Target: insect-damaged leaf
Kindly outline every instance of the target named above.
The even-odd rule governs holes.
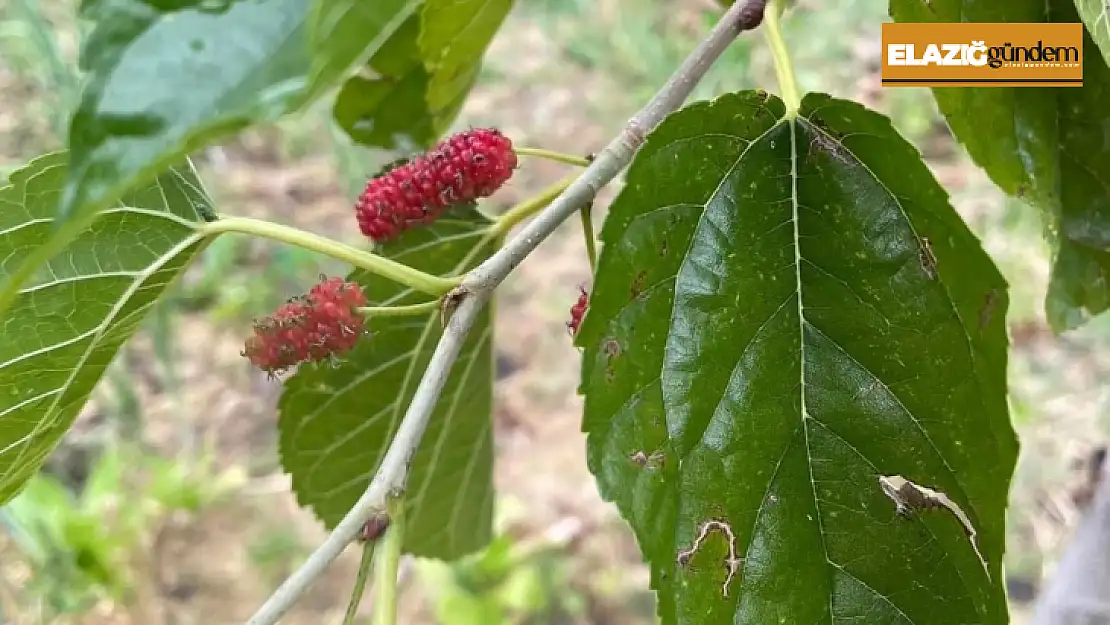
[[[286,384],[280,403],[280,445],[283,468],[292,475],[294,490],[301,505],[308,506],[330,529],[338,523],[367,487],[404,416],[443,330],[438,312],[422,317],[374,317],[369,320],[370,335],[336,366],[302,367]],[[453,559],[486,546],[492,532],[492,339],[491,312],[487,307],[475,323],[448,378],[411,467],[408,485],[404,550],[419,556]],[[468,269],[488,257],[497,247],[496,239],[477,247],[489,222],[472,208],[456,210],[429,226],[411,230],[376,252],[425,272],[442,275]],[[351,277],[363,284],[373,305],[405,305],[426,301],[428,296],[359,270]]]
[[[911,145],[894,132],[888,119],[857,104],[810,93],[797,116],[785,115],[782,101],[759,92],[743,92],[692,105],[670,116],[649,137],[635,159],[602,231],[604,249],[578,343],[584,347],[583,380],[589,465],[605,497],[615,501],[634,529],[651,568],[664,624],[823,623],[846,621],[907,624],[944,622],[993,624],[1007,622],[1001,575],[1006,495],[1018,448],[1005,403],[1007,285]],[[990,577],[958,519],[934,511],[903,519],[878,480],[894,474],[948,496],[972,522]]]
[[[1083,87],[1066,88],[1002,87],[972,88],[933,88],[933,93],[954,134],[975,161],[1003,191],[1032,203],[1044,212],[1053,231],[1054,257],[1046,310],[1049,323],[1057,332],[1076,327],[1110,307],[1110,166],[1110,78],[1110,69],[1088,32],[1083,41]],[[969,0],[890,0],[890,14],[898,22],[1079,22],[1073,0],[1009,0],[1005,2],[973,2]]]
[[[149,184],[124,196],[35,273],[16,295],[12,307],[0,319],[0,504],[10,499],[37,470],[72,423],[119,348],[133,334],[167,286],[185,268],[203,244],[195,226],[214,211],[190,164],[169,170]],[[11,185],[0,189],[0,283],[53,235],[55,209],[66,175],[66,154],[60,153],[39,158],[11,175]]]

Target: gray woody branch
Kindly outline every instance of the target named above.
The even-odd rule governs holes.
[[[480,310],[488,301],[493,291],[511,271],[566,219],[594,198],[598,191],[626,167],[650,130],[671,112],[680,107],[712,64],[741,32],[756,28],[762,20],[767,0],[738,0],[646,106],[630,120],[624,129],[593,161],[580,177],[500,250],[466,275],[455,295],[461,302],[450,318],[395,437],[366,491],[327,538],[296,572],[285,580],[250,619],[247,625],[274,625],[359,533],[368,518],[384,509],[386,496],[392,488],[404,486],[410,461],[420,442],[431,414],[462,345]]]
[[[1089,476],[1094,493],[1088,509],[1058,564],[1049,583],[1038,600],[1031,625],[1105,625],[1110,622],[1110,462],[1103,456],[1096,463],[1094,474]]]

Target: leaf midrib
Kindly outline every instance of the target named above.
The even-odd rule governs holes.
[[[803,434],[806,452],[808,474],[814,503],[815,519],[822,546],[822,551],[826,564],[832,564],[829,554],[814,474],[807,419],[812,419],[808,412],[806,404],[806,345],[805,328],[807,323],[803,298],[802,261],[798,191],[798,151],[796,113],[791,113],[786,120],[790,130],[791,158],[791,202],[793,229],[794,271],[797,303],[799,354],[799,409],[801,420],[800,426]],[[830,623],[834,622],[833,591],[835,584],[831,570],[827,568],[828,576],[828,618]],[[789,441],[783,450],[783,459],[790,447]],[[759,525],[760,515],[755,516],[755,524]],[[768,491],[774,482],[768,481]],[[748,554],[746,549],[745,558],[746,564]],[[748,549],[754,541],[749,541]],[[756,530],[753,525],[752,536]]]

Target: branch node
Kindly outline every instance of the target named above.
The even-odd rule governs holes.
[[[762,22],[768,0],[749,0],[741,10],[737,25],[739,31],[752,30],[758,27]]]
[[[387,513],[383,512],[379,512],[366,521],[357,539],[360,542],[372,542],[376,541],[383,535],[390,525],[390,519]]]
[[[467,286],[459,285],[447,293],[441,300],[439,309],[440,315],[441,326],[445,328],[451,317],[466,297],[472,294],[471,290]]]
[[[640,120],[638,115],[630,120],[626,129],[626,133],[623,137],[624,147],[630,152],[635,153],[645,140],[648,131]]]

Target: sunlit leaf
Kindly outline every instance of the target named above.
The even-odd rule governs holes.
[[[122,344],[138,329],[144,317],[172,279],[179,275],[203,244],[195,228],[212,209],[191,165],[172,168],[151,183],[124,196],[37,272],[16,296],[13,307],[0,319],[0,504],[10,499],[41,466],[73,421]],[[11,185],[0,189],[0,279],[5,279],[53,234],[56,204],[66,178],[66,154],[53,154],[38,159],[11,175]]]

